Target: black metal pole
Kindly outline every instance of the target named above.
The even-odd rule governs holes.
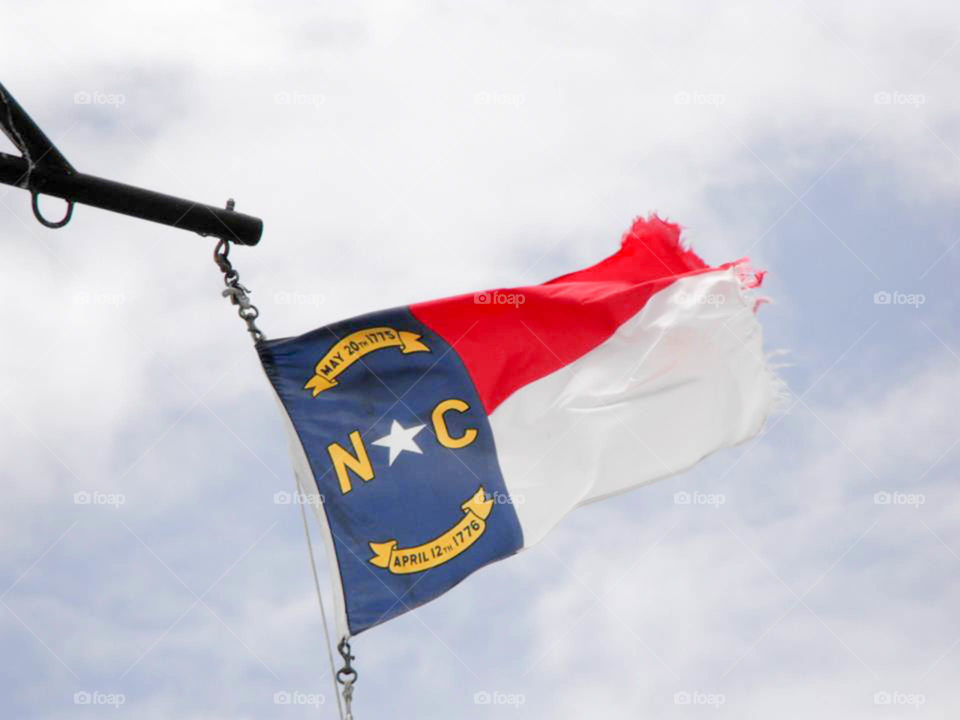
[[[37,194],[51,195],[73,203],[79,203],[151,221],[244,245],[256,245],[262,236],[263,224],[259,218],[212,206],[77,172],[7,90],[0,83],[0,127],[22,153],[23,157],[0,153],[0,183],[16,186]]]
[[[82,173],[67,174],[36,167],[30,173],[30,190],[87,205],[227,240],[241,245],[256,245],[261,237],[263,226],[262,220],[248,215],[211,206]],[[21,186],[30,166],[24,158],[0,153],[0,183]]]
[[[1,83],[0,85],[0,128],[14,144],[34,166],[60,170],[65,173],[77,172],[45,134]]]

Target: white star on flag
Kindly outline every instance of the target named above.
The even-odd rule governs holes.
[[[389,465],[391,466],[401,452],[406,451],[422,454],[421,450],[413,439],[426,425],[421,424],[406,429],[396,420],[392,420],[390,434],[373,441],[374,445],[383,446],[389,448]]]

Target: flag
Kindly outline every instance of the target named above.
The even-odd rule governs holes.
[[[492,290],[375,312],[332,324],[296,337],[260,343],[261,361],[285,411],[298,482],[313,503],[333,563],[335,612],[341,636],[354,635],[437,597],[479,569],[536,543],[573,508],[685,470],[711,452],[745,441],[758,433],[777,396],[778,382],[766,364],[751,290],[763,280],[743,260],[711,268],[681,243],[679,227],[655,217],[634,222],[616,253],[595,265],[535,286]],[[486,592],[479,578],[471,592]]]

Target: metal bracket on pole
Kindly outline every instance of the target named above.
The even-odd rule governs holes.
[[[0,152],[0,182],[30,191],[33,214],[45,227],[62,228],[71,219],[74,203],[84,204],[194,232],[242,245],[256,245],[261,238],[263,226],[262,219],[222,208],[211,206],[78,172],[72,166],[7,90],[0,83],[0,128],[21,153],[20,157]],[[64,199],[68,203],[64,218],[57,221],[49,221],[41,214],[38,202],[39,195],[50,195]]]

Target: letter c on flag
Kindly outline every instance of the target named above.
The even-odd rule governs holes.
[[[436,436],[441,445],[448,448],[455,449],[466,447],[475,441],[479,432],[474,428],[467,428],[461,437],[454,438],[450,434],[444,416],[447,411],[454,410],[463,413],[470,409],[470,405],[461,399],[451,398],[438,403],[432,413],[432,421]]]

